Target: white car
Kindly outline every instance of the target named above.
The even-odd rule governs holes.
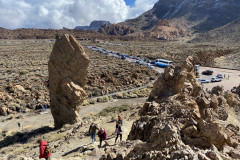
[[[202,83],[209,83],[210,81],[205,79],[199,78],[198,81]]]
[[[212,77],[214,78],[211,78],[211,82],[220,82],[222,80],[216,77]]]

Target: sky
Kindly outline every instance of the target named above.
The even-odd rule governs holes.
[[[60,29],[64,27],[71,28],[78,26],[89,25],[92,21],[97,20],[106,20],[112,23],[116,23],[124,21],[127,19],[135,18],[153,7],[153,5],[159,0],[0,0],[0,27],[9,29],[24,28],[35,28],[46,29],[50,28],[55,29]]]

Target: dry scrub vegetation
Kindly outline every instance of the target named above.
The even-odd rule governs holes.
[[[30,109],[41,108],[41,105],[49,103],[48,88],[48,60],[54,44],[54,40],[0,40],[0,56],[1,54],[0,64],[1,68],[0,91],[1,107],[6,106],[9,110],[3,111],[8,114],[15,112],[28,111],[27,107]],[[157,77],[158,73],[146,67],[133,63],[129,63],[122,60],[85,49],[85,51],[89,56],[91,61],[89,69],[87,85],[85,89],[89,97],[100,96],[111,93],[118,92],[123,90],[130,89],[146,85],[152,80]],[[89,41],[82,41],[79,43],[83,44],[92,43]]]

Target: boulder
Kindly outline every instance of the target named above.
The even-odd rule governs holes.
[[[0,107],[0,115],[4,115],[3,116],[10,114],[8,113],[11,113],[11,110],[4,106]]]
[[[234,87],[231,91],[236,94],[240,97],[240,84],[238,87]]]
[[[83,48],[72,36],[68,35],[63,35],[62,37],[56,40],[55,44],[51,53],[50,58],[48,63],[49,77],[49,85],[50,101],[51,111],[54,119],[55,127],[59,128],[66,124],[73,124],[81,120],[78,113],[81,107],[80,106],[83,101],[87,96],[87,95],[83,89],[86,83],[86,78],[88,70],[89,63],[89,59],[85,52]]]

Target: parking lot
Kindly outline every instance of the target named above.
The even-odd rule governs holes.
[[[204,90],[205,89],[211,90],[214,86],[220,85],[224,86],[224,90],[230,90],[234,87],[239,85],[240,83],[240,71],[238,70],[223,69],[217,68],[203,67],[201,67],[199,68],[200,78],[202,78],[210,81],[210,83],[203,83]],[[223,78],[221,82],[211,82],[211,78],[217,76],[217,74],[222,74],[223,76]],[[213,74],[211,75],[202,75],[202,72],[206,70],[212,70],[213,72]],[[224,77],[225,74],[225,79]]]
[[[210,90],[215,86],[220,85],[224,86],[224,90],[230,90],[234,87],[239,85],[240,83],[240,70],[235,70],[225,69],[206,67],[200,66],[199,69],[200,77],[198,78],[202,78],[210,81],[210,83],[202,83],[204,89],[206,90]],[[139,57],[135,57],[131,56],[125,54],[124,59],[130,62],[131,63],[137,63],[141,65],[144,65],[153,69],[160,73],[162,73],[164,72],[164,68],[161,68],[147,62],[143,59]],[[99,47],[91,46],[83,46],[94,51],[109,55],[109,56],[113,56],[117,58],[122,58],[123,53],[119,53],[112,51],[105,50]],[[211,82],[211,78],[218,76],[216,75],[218,74],[222,74],[223,78],[221,82]],[[214,72],[213,73],[212,75],[203,75],[202,72],[206,70],[210,70]]]

